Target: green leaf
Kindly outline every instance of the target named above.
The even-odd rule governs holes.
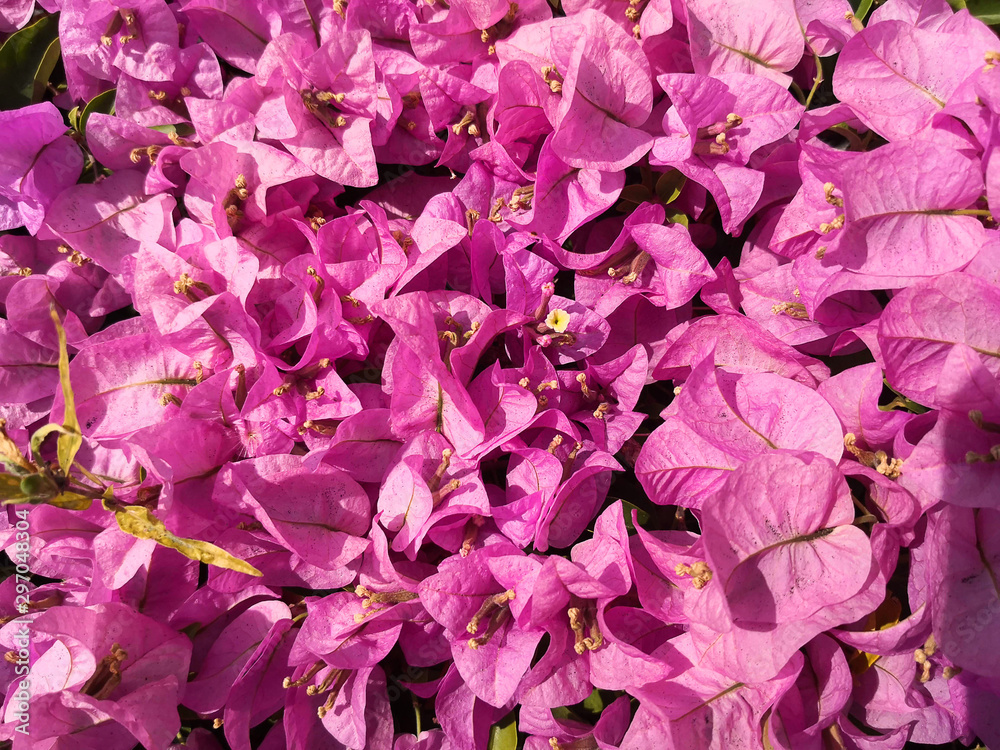
[[[584,720],[574,712],[570,706],[561,706],[557,707],[549,708],[553,717],[559,720],[566,721],[574,721],[581,722]]]
[[[189,558],[215,566],[255,576],[262,577],[262,573],[253,566],[211,543],[199,540],[177,537],[167,529],[161,520],[157,518],[144,506],[117,506],[114,511],[117,523],[124,532],[141,539],[151,539],[159,544],[177,551]]]
[[[86,104],[79,116],[79,125],[76,129],[81,133],[85,133],[86,125],[90,115],[96,112],[102,114],[113,115],[115,110],[116,89],[111,89],[97,95]]]
[[[641,508],[625,500],[621,500],[623,507],[624,519],[627,530],[631,533],[636,532],[632,517],[632,512],[634,509],[637,513],[637,519],[639,526],[644,527],[650,518],[649,513]]]
[[[604,708],[604,702],[600,692],[596,687],[590,695],[582,703],[584,709],[593,714],[600,715]]]
[[[31,101],[34,104],[40,103],[44,98],[49,82],[50,77],[61,55],[61,46],[59,40],[55,39],[48,46],[33,77],[33,87]]]
[[[518,741],[515,712],[511,712],[499,722],[491,727],[488,748],[488,750],[516,750]]]
[[[67,475],[75,457],[82,444],[82,437],[75,409],[75,401],[70,380],[68,351],[65,330],[60,321],[53,301],[50,305],[50,314],[56,326],[59,344],[59,359],[58,366],[64,402],[64,413],[63,430],[59,436],[57,446],[57,453],[61,470]]]
[[[56,507],[73,510],[87,510],[93,502],[90,498],[68,491],[60,492],[59,488],[50,477],[40,473],[36,473],[21,477],[14,475],[0,475],[0,500],[2,505],[19,504],[48,504]]]
[[[855,15],[858,20],[863,21],[871,9],[874,0],[862,0]]]
[[[652,200],[654,196],[650,192],[648,188],[640,184],[632,184],[624,186],[619,195],[620,200],[633,204],[638,205],[644,202]]]
[[[146,126],[150,129],[163,133],[170,137],[178,139],[183,139],[195,135],[194,127],[186,123],[179,123],[177,124],[169,124],[153,126]]]
[[[965,4],[970,13],[987,25],[991,25],[1000,23],[1000,0],[968,0]]]
[[[671,169],[660,176],[656,183],[655,190],[658,197],[665,204],[671,203],[679,197],[686,183],[687,179],[686,175],[675,169]]]
[[[897,391],[888,383],[887,379],[883,378],[883,384],[896,396],[887,404],[878,406],[879,410],[884,411],[891,411],[898,408],[906,410],[916,414],[925,413],[931,409],[913,401]]]
[[[4,82],[0,90],[0,110],[10,110],[29,105],[35,101],[37,81],[45,79],[41,86],[43,92],[59,55],[57,15],[46,15],[31,25],[12,34],[0,48],[0,81]]]
[[[15,492],[12,487],[6,494],[10,495],[3,500],[3,505],[25,503],[38,504],[47,502],[59,494],[59,489],[49,477],[39,473],[35,473],[20,477],[13,477],[19,480],[18,488]]]

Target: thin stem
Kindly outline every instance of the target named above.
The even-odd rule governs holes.
[[[851,498],[856,508],[864,515],[870,514],[868,510],[852,493]]]
[[[804,104],[806,103],[806,98],[804,93],[799,85],[793,80],[790,85],[792,92],[799,101]]]
[[[864,145],[857,133],[847,126],[843,125],[833,125],[829,129],[843,136],[850,142],[852,151],[864,151]]]
[[[816,73],[813,85],[804,103],[807,110],[824,78],[821,60],[818,54],[811,44],[807,41],[807,45],[812,53],[816,67]]]

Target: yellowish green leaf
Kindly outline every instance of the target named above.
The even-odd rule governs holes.
[[[92,499],[72,492],[64,492],[46,502],[49,504],[60,508],[72,510],[85,510],[89,509],[92,503]]]
[[[600,715],[605,706],[604,701],[599,689],[595,688],[590,695],[582,703],[583,708],[592,714]]]
[[[502,720],[490,728],[490,732],[488,750],[516,750],[518,742],[516,719],[513,711]]]
[[[18,446],[7,434],[5,430],[5,420],[0,420],[0,463],[3,463],[8,470],[17,473],[32,473],[37,469],[26,459]]]
[[[168,531],[162,521],[154,516],[148,509],[142,506],[119,506],[114,511],[119,526],[123,531],[140,539],[151,539],[164,546],[175,550],[192,559],[219,567],[259,577],[264,575],[250,564],[232,555],[221,548],[208,542],[179,537]]]
[[[671,169],[660,176],[656,183],[655,190],[658,198],[665,204],[671,203],[679,197],[687,181],[687,177],[677,169]]]
[[[64,402],[63,430],[58,438],[57,451],[60,466],[64,473],[68,472],[78,451],[82,444],[82,437],[76,413],[74,396],[70,380],[69,363],[66,335],[53,302],[50,306],[50,313],[57,330],[59,346],[59,359],[58,366]]]
[[[41,447],[45,439],[54,432],[62,433],[64,430],[63,426],[53,423],[49,423],[36,430],[33,434],[30,441],[30,450],[32,458],[36,461],[39,461]]]
[[[0,474],[0,500],[14,502],[26,502],[20,487],[20,477],[10,474]]]
[[[619,199],[633,203],[637,205],[646,201],[652,200],[654,197],[646,186],[639,184],[632,184],[624,187],[619,195]]]
[[[74,464],[75,468],[94,484],[106,490],[110,489],[101,478],[94,474],[77,462]]]

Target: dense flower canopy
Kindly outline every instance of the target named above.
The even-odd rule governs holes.
[[[0,0],[0,546],[9,558],[0,598],[0,748],[33,749],[572,750],[901,750],[909,744],[1000,747],[1000,182],[1000,40],[980,17],[936,0],[397,0]]]

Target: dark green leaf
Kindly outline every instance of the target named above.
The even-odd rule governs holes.
[[[656,184],[655,191],[661,202],[668,204],[676,200],[680,195],[687,181],[687,177],[678,170],[673,169],[661,175]]]
[[[550,709],[552,716],[557,719],[563,721],[574,721],[581,722],[582,718],[575,713],[569,706],[561,706]]]
[[[624,519],[627,530],[631,533],[635,533],[636,531],[633,521],[633,510],[637,512],[637,519],[639,526],[644,526],[649,520],[650,516],[648,512],[637,506],[627,501],[622,500]]]
[[[114,115],[116,90],[111,89],[97,95],[86,104],[79,117],[79,125],[77,129],[80,133],[85,133],[86,125],[90,115],[96,112],[101,114]]]
[[[3,84],[0,88],[0,110],[16,109],[31,104],[35,95],[36,81],[44,77],[43,90],[58,57],[58,16],[51,15],[43,17],[33,24],[22,29],[11,35],[0,48],[0,80]],[[55,44],[55,59],[51,58],[53,44]],[[42,66],[49,65],[47,72]]]
[[[929,411],[929,408],[917,403],[906,397],[891,387],[886,379],[882,379],[884,384],[895,396],[889,404],[877,406],[882,411],[891,411],[895,409],[901,409],[909,411],[913,413],[920,414]]]
[[[991,25],[1000,23],[1000,0],[967,0],[966,6],[971,14],[979,19],[987,25]]]
[[[61,46],[59,40],[55,39],[49,44],[35,73],[33,80],[33,88],[31,100],[33,104],[40,103],[44,98],[49,82],[50,77],[59,59],[61,52]]]

